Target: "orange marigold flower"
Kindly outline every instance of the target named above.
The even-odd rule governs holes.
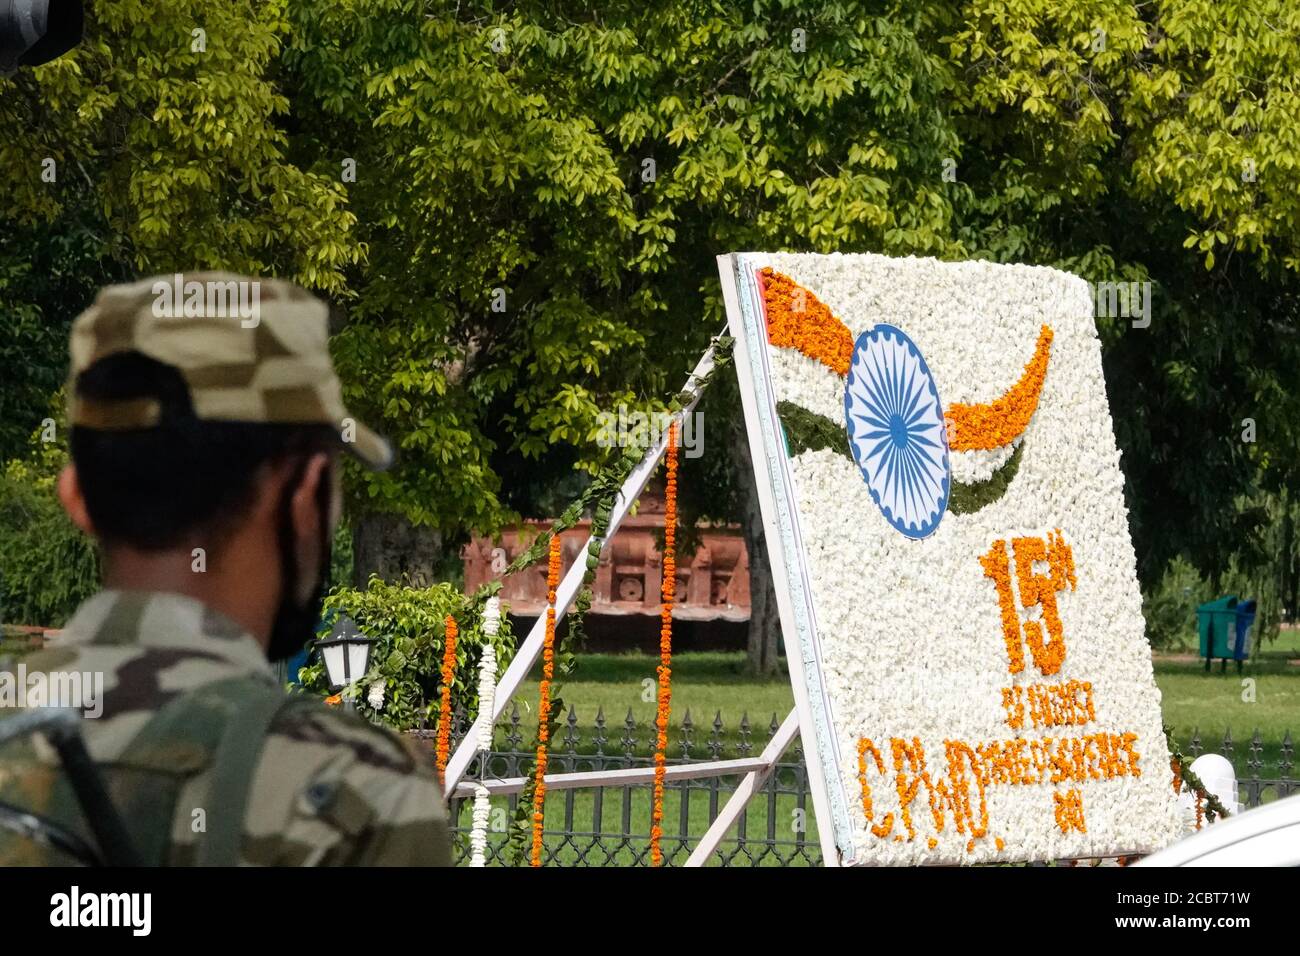
[[[853,339],[850,332],[815,295],[786,276],[769,268],[760,271],[760,290],[765,309],[769,341],[773,346],[795,348],[803,354],[822,363],[840,375],[848,375],[853,349]]]
[[[549,739],[550,695],[551,681],[554,675],[554,649],[556,622],[555,591],[559,581],[562,551],[560,535],[552,535],[549,546],[548,581],[548,602],[543,650],[543,674],[539,690],[540,699],[538,712],[539,724],[538,734],[539,744],[534,772],[533,821],[531,865],[538,868],[542,864],[544,811],[546,790],[544,778],[548,762],[547,743]]]
[[[442,683],[437,743],[436,748],[436,765],[439,781],[445,787],[445,772],[449,757],[452,716],[451,696],[454,680],[458,631],[456,621],[450,613],[445,619],[445,637],[444,652],[441,673]]]
[[[1036,348],[1019,381],[998,399],[988,404],[971,404],[954,403],[946,408],[945,417],[951,424],[949,431],[949,446],[953,451],[988,450],[1008,445],[1023,433],[1036,409],[1047,370],[1053,333],[1045,324],[1041,329]]]
[[[652,812],[652,824],[650,845],[652,866],[661,866],[663,861],[661,847],[663,808],[666,774],[666,753],[671,706],[671,655],[672,609],[675,590],[675,541],[677,506],[678,422],[670,423],[665,454],[666,482],[663,569],[661,588],[661,627],[659,677],[656,719],[655,773]]]

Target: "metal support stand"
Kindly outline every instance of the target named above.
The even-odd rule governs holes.
[[[689,857],[686,866],[701,866],[712,855],[731,826],[773,773],[776,764],[800,729],[798,710],[792,711],[759,757],[675,765],[666,768],[665,779],[681,781],[744,773],[741,783]],[[479,783],[495,796],[521,793],[527,781],[523,778],[464,780],[466,771],[474,758],[480,726],[487,720],[494,726],[542,653],[545,636],[545,616],[540,614],[500,680],[490,713],[480,713],[459,744],[446,766],[444,794],[465,798],[472,796]],[[614,502],[605,536],[590,536],[580,555],[585,555],[594,540],[602,547],[613,537],[666,451],[666,431],[629,475]],[[654,767],[647,767],[545,775],[548,791],[654,783]],[[567,571],[557,590],[555,609],[558,623],[576,598],[585,572],[585,561],[579,560]],[[700,384],[714,367],[714,352],[710,347],[692,371],[683,390],[692,398],[678,414],[679,421],[693,410],[701,397]],[[838,858],[826,858],[827,865],[837,865]]]

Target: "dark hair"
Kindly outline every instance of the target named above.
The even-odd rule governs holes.
[[[242,520],[253,502],[256,476],[261,465],[339,449],[339,435],[327,425],[273,424],[204,421],[196,418],[185,382],[177,369],[135,351],[107,356],[84,371],[76,381],[77,396],[101,400],[158,399],[162,411],[159,426],[145,429],[103,430],[73,426],[69,445],[89,516],[101,541],[108,545],[121,544],[144,550],[175,548],[196,537],[208,538],[214,546]]]

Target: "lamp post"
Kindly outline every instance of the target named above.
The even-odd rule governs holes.
[[[318,641],[315,646],[323,659],[332,691],[346,690],[363,677],[366,672],[371,648],[375,640],[364,635],[351,618],[340,614],[328,636]],[[355,709],[355,705],[350,696],[345,695],[344,704],[349,709]]]
[[[81,0],[0,0],[0,76],[12,75],[21,66],[36,66],[50,61],[73,49],[82,40],[84,15]]]

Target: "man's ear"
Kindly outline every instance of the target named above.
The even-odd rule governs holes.
[[[290,509],[298,552],[298,567],[305,568],[316,566],[323,560],[320,549],[322,519],[329,520],[320,511],[319,494],[322,483],[329,480],[328,471],[330,464],[329,456],[323,453],[316,453],[308,459],[290,499]],[[313,579],[308,578],[306,583],[310,586]]]
[[[92,537],[96,534],[89,515],[84,497],[80,488],[79,479],[74,465],[70,462],[62,470],[57,481],[57,493],[62,506],[74,524],[83,532]]]

